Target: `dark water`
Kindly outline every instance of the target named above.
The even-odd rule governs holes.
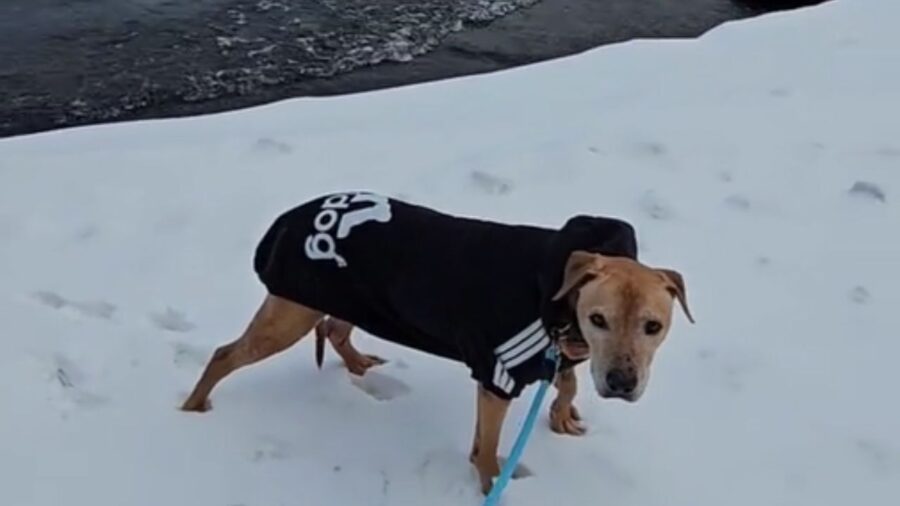
[[[202,113],[247,106],[294,96],[346,93],[494,70],[569,54],[612,42],[641,37],[689,37],[698,35],[720,23],[777,8],[816,3],[822,0],[267,0],[0,0],[0,137],[82,124]]]

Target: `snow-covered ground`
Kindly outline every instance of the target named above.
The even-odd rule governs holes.
[[[823,6],[724,25],[696,41],[639,41],[507,72],[340,98],[289,101],[255,109],[197,118],[84,128],[0,141],[0,502],[3,506],[478,505],[477,485],[466,459],[474,413],[474,389],[463,367],[358,335],[359,347],[392,359],[361,382],[352,381],[330,353],[324,371],[315,370],[311,340],[223,382],[213,396],[214,411],[202,416],[176,411],[213,348],[238,334],[264,294],[251,270],[252,249],[272,218],[284,209],[329,190],[368,188],[467,215],[556,226],[576,212],[622,216],[637,225],[644,261],[683,270],[697,325],[680,318],[658,357],[648,392],[637,405],[601,400],[584,387],[577,400],[592,429],[583,439],[556,436],[541,422],[524,456],[535,476],[513,482],[503,502],[517,506],[554,504],[811,506],[900,504],[900,336],[896,321],[900,267],[900,29],[900,1],[838,0]],[[502,449],[507,450],[531,397],[529,389],[508,417]]]

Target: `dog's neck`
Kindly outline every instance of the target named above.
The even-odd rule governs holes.
[[[560,341],[564,339],[570,342],[576,342],[585,343],[577,318],[576,307],[578,296],[578,290],[573,290],[569,296],[558,302],[561,303],[556,306],[554,313],[545,321],[547,331],[553,343],[559,345]],[[567,369],[584,361],[586,359],[571,359],[563,352],[558,369],[563,370]]]
[[[554,342],[558,342],[562,338],[574,339],[583,341],[583,337],[579,327],[576,310],[579,294],[579,287],[575,287],[567,296],[553,304],[549,305],[544,316],[544,323],[549,335]]]

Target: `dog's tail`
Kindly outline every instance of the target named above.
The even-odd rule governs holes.
[[[325,320],[321,320],[315,327],[315,359],[317,367],[321,370],[324,358],[325,342],[328,337],[328,329],[326,329]]]

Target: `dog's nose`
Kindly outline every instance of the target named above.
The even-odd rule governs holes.
[[[616,394],[629,394],[633,392],[637,385],[638,381],[636,371],[632,368],[626,369],[612,369],[606,376],[606,381],[607,385],[612,392]]]

